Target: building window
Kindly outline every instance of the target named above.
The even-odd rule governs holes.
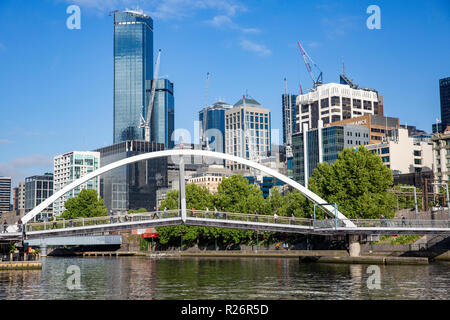
[[[420,157],[421,155],[421,151],[419,150],[414,150],[414,156],[416,156]]]
[[[383,163],[391,162],[390,161],[390,160],[389,156],[385,156],[381,158]]]
[[[340,97],[336,96],[332,96],[334,97],[331,97],[331,106],[340,106]]]

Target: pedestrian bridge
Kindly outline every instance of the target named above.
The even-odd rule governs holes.
[[[187,215],[184,222],[181,210],[164,211],[122,215],[115,215],[91,218],[82,218],[70,220],[60,219],[55,222],[28,223],[22,226],[11,232],[4,229],[0,236],[0,240],[21,240],[23,235],[27,240],[71,236],[82,236],[112,232],[153,227],[173,226],[183,224],[187,225],[228,228],[296,234],[339,235],[351,234],[358,235],[416,235],[431,234],[450,235],[450,220],[406,220],[396,219],[392,220],[372,219],[351,219],[353,227],[348,227],[345,221],[336,218],[323,220],[291,217],[224,212],[210,212],[197,210],[193,212],[187,209]]]

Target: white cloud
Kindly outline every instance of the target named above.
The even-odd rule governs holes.
[[[53,160],[49,157],[42,155],[33,155],[31,156],[15,158],[6,163],[0,163],[0,176],[7,176],[12,178],[12,186],[17,186],[19,182],[24,180],[28,176],[42,174],[47,170],[53,167]]]
[[[225,15],[214,16],[211,20],[206,21],[206,23],[216,28],[221,29],[230,29],[240,31],[247,34],[252,33],[259,33],[260,31],[259,29],[255,28],[244,28],[233,22],[231,18]]]
[[[261,56],[266,56],[271,55],[272,52],[266,46],[247,40],[242,40],[240,43],[241,48],[247,51],[253,52]]]

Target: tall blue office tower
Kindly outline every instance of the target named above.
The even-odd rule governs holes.
[[[214,144],[216,137],[216,133],[221,133],[222,137],[221,140],[223,144],[214,147],[212,151],[221,152],[225,152],[225,111],[231,109],[233,106],[219,100],[214,104],[208,107],[203,109],[199,112],[200,130],[200,136],[202,136],[204,131],[207,134],[208,144]],[[215,132],[209,129],[216,129],[220,132]]]
[[[149,17],[140,12],[130,11],[121,12],[117,11],[114,14],[114,131],[114,143],[130,140],[144,140],[144,129],[139,128],[140,120],[140,115],[146,116],[146,107],[148,103],[148,96],[145,91],[151,88],[151,81],[153,77],[153,20]]]
[[[174,97],[173,92],[174,88],[173,83],[166,79],[158,79],[156,83],[154,103],[151,120],[151,138],[152,142],[163,143],[166,149],[172,149],[174,145],[172,138],[172,134],[174,130]],[[150,96],[152,90],[148,90],[148,95]]]

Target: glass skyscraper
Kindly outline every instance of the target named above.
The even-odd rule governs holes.
[[[144,129],[139,128],[141,114],[146,117],[148,98],[150,96],[145,93],[151,88],[151,81],[153,77],[153,20],[149,17],[139,12],[129,11],[122,12],[116,11],[114,15],[114,125],[114,143],[130,140],[140,140],[144,139]]]
[[[138,162],[123,166],[102,174],[100,178],[100,195],[103,199],[108,210],[119,211],[144,208],[152,211],[157,204],[156,197],[157,189],[168,187],[167,166],[168,158],[157,158]],[[126,141],[101,148],[95,151],[100,152],[100,162],[102,167],[117,161],[145,153],[164,150],[164,144],[152,142],[133,140],[135,141]]]
[[[158,79],[156,83],[155,97],[151,120],[151,142],[162,143],[165,145],[165,149],[172,149],[174,145],[172,138],[172,134],[174,130],[174,99],[173,90],[174,88],[173,83],[166,79]],[[150,95],[151,88],[147,92]]]
[[[222,101],[217,101],[216,103],[208,107],[203,109],[199,112],[200,130],[200,134],[201,136],[204,129],[208,136],[208,144],[214,144],[216,139],[215,135],[219,132],[214,133],[211,130],[208,135],[208,130],[213,129],[217,129],[220,133],[222,137],[222,144],[219,146],[215,146],[212,151],[221,152],[225,152],[225,111],[231,109],[232,106]]]
[[[282,105],[283,127],[283,144],[287,144],[289,140],[289,125],[291,128],[291,133],[294,134],[298,131],[296,121],[297,110],[296,101],[297,95],[289,94],[282,94]]]
[[[439,79],[440,95],[441,109],[441,113],[442,121],[440,129],[441,129],[441,132],[445,131],[446,127],[450,125],[450,77],[447,78]]]

